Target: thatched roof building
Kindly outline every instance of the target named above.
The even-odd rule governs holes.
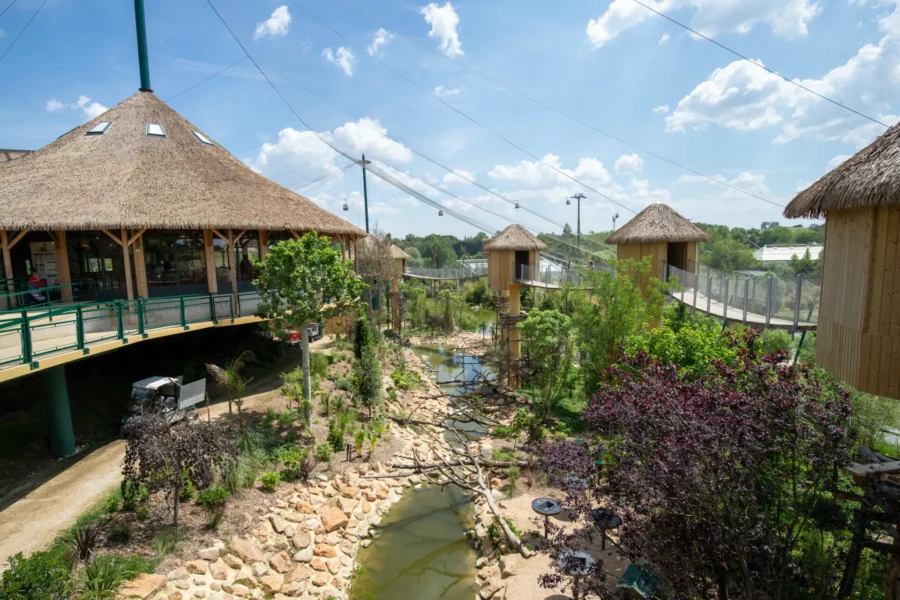
[[[791,201],[783,213],[788,218],[820,218],[827,215],[816,345],[816,361],[859,391],[900,400],[900,318],[900,296],[897,292],[900,279],[900,140],[900,123],[891,128],[871,144],[814,183]]]
[[[412,257],[396,245],[392,245],[390,249],[391,253],[391,257],[396,260],[410,260]]]
[[[639,244],[663,242],[705,242],[709,240],[708,235],[701,229],[682,216],[668,205],[659,203],[651,205],[639,213],[606,240],[608,244]]]
[[[253,171],[152,93],[140,91],[99,116],[35,152],[0,164],[0,229],[64,230],[107,229],[242,229],[310,231],[356,238],[366,234],[360,229],[293,192]]]
[[[895,204],[900,204],[900,124],[896,124],[873,142],[817,181],[794,198],[785,209],[784,216],[790,218],[821,218],[830,211]]]
[[[31,153],[32,151],[28,150],[0,149],[0,163],[8,162],[16,159]]]
[[[512,224],[498,233],[490,240],[483,245],[484,252],[499,251],[545,251],[549,247],[519,224]]]

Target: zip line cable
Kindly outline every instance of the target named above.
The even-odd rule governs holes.
[[[506,137],[483,124],[479,121],[444,100],[435,94],[422,87],[386,63],[380,60],[377,56],[372,56],[374,60],[417,89],[428,95],[464,118],[537,161],[588,190],[632,213],[637,214],[634,210],[556,167]],[[293,0],[290,0],[292,4],[312,19],[333,32],[348,43],[351,43],[348,39],[333,28],[313,15]]]
[[[782,205],[744,189],[701,172],[655,152],[649,150],[602,129],[594,125],[547,104],[523,92],[497,81],[474,68],[454,61],[448,57],[399,32],[392,32],[408,42],[475,75],[483,80],[524,99],[542,108],[640,152],[697,176],[745,195],[783,208]],[[330,0],[335,3],[354,13],[362,16],[375,24],[384,27],[381,22],[368,14],[345,4],[342,0]]]
[[[299,190],[311,186],[315,186],[310,189],[314,189],[320,185],[340,175],[341,175],[352,167],[356,165],[355,161],[350,163],[337,171],[328,173],[325,175],[303,184],[297,188]],[[307,190],[307,192],[311,190]]]
[[[710,37],[707,36],[644,3],[639,0],[631,0],[637,4],[663,18],[697,36],[740,58],[769,73],[834,105],[849,111],[861,117],[886,128],[890,126],[851,107],[845,105],[777,72],[761,63],[757,62]]]
[[[189,87],[167,98],[165,101],[169,102],[181,95],[207,82],[228,70],[235,66],[247,58],[245,54],[245,56],[226,67],[213,74]]]
[[[12,2],[1,12],[0,13],[0,17],[1,17],[15,4],[17,0],[12,0]]]
[[[3,53],[0,57],[0,63],[7,56],[10,51],[16,44],[46,4],[48,0],[44,0],[32,15],[23,28]],[[9,7],[3,11],[5,12]]]

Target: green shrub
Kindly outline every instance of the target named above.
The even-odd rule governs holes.
[[[324,354],[317,352],[310,352],[310,371],[311,377],[316,377],[323,379],[327,376],[329,363],[328,358]]]
[[[197,503],[204,508],[208,510],[212,510],[225,504],[229,496],[229,493],[227,489],[221,486],[216,485],[208,488],[199,493],[197,499]]]
[[[361,308],[356,319],[354,331],[354,355],[357,360],[362,359],[364,349],[374,346],[375,342],[375,333],[371,322],[365,309]]]
[[[126,558],[118,555],[102,555],[88,563],[78,577],[79,600],[95,600],[106,599],[114,597],[121,584],[140,573],[152,570],[152,566],[139,557],[130,557]]]
[[[113,514],[121,509],[123,501],[121,490],[117,490],[110,494],[104,502],[103,511],[107,514]]]
[[[146,487],[142,486],[136,486],[129,481],[127,481],[121,491],[122,499],[122,510],[129,512],[133,512],[138,505],[146,501],[149,497],[149,493]]]
[[[793,341],[789,333],[783,330],[768,329],[763,331],[760,337],[760,349],[762,353],[767,355],[774,354],[779,351],[789,352],[793,345]]]
[[[70,569],[58,552],[36,552],[26,559],[20,552],[9,559],[9,569],[3,573],[3,577],[0,581],[0,600],[63,600],[69,597],[70,589],[69,581]]]
[[[286,427],[292,424],[297,421],[298,417],[297,410],[287,409],[282,411],[278,415],[277,422],[280,427]]]
[[[329,420],[327,441],[335,452],[341,452],[344,448],[344,439],[345,429],[341,427],[337,419]]]
[[[267,491],[274,491],[281,482],[281,478],[279,473],[275,471],[266,471],[259,480],[263,489]]]
[[[191,479],[190,474],[187,470],[182,470],[182,486],[179,493],[179,499],[183,502],[187,502],[192,500],[195,498],[197,491]]]
[[[140,504],[135,511],[137,519],[141,521],[145,521],[149,515],[149,507],[145,504]]]
[[[286,481],[307,481],[311,473],[314,466],[313,461],[308,448],[301,448],[295,445],[287,445],[282,447],[276,456],[276,461],[283,464],[284,468],[281,472],[282,479]]]
[[[132,529],[129,524],[121,521],[115,521],[111,526],[107,537],[109,541],[115,544],[124,545],[130,543],[132,536]]]
[[[351,383],[344,377],[338,377],[335,381],[335,387],[340,390],[345,391],[352,391],[353,387]]]
[[[176,550],[182,539],[179,533],[174,530],[165,530],[160,532],[154,537],[153,544],[154,552],[157,559],[161,559],[167,555],[172,553]]]
[[[314,455],[317,462],[328,463],[332,459],[333,453],[333,448],[331,444],[327,442],[323,442],[316,444]]]
[[[494,448],[491,452],[491,456],[492,460],[499,461],[507,462],[515,460],[516,455],[513,451],[509,449],[499,448]]]
[[[362,357],[354,363],[353,370],[356,381],[356,392],[361,404],[368,409],[369,416],[371,417],[375,409],[380,405],[382,396],[382,374],[376,348],[372,345],[363,349]]]
[[[487,530],[488,537],[490,538],[494,546],[499,547],[500,542],[506,542],[506,537],[499,522],[497,517],[495,516],[492,521]],[[516,536],[520,536],[520,532],[509,517],[504,517],[504,520],[511,530]]]

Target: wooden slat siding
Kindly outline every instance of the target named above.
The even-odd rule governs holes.
[[[698,258],[699,246],[697,242],[688,242],[686,251],[687,255],[687,271],[690,273],[697,273],[699,263]]]
[[[887,396],[891,398],[900,398],[900,337],[891,335],[890,339],[892,344],[891,357],[891,367],[889,371],[889,378],[887,390]]]
[[[876,333],[879,329],[885,262],[884,241],[887,237],[888,217],[886,207],[882,206],[876,209],[875,224],[874,247],[871,278],[869,317],[866,330]]]
[[[896,271],[900,266],[898,259],[898,238],[900,238],[900,205],[890,205],[883,208],[888,208],[888,230],[885,242],[885,270],[882,291],[881,313],[879,321],[879,327],[877,333],[884,335],[890,335],[894,302],[895,281],[900,278]]]
[[[513,270],[514,252],[508,251],[492,251],[488,253],[488,274],[491,289],[503,291],[508,289],[514,274]]]

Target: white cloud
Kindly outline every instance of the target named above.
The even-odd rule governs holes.
[[[617,173],[634,173],[642,171],[644,166],[642,158],[638,155],[634,153],[633,154],[623,155],[618,158],[615,163],[614,166]]]
[[[378,120],[366,117],[354,122],[348,122],[334,130],[332,137],[339,143],[341,147],[348,148],[354,152],[359,153],[369,152],[373,158],[380,158],[387,162],[408,162],[413,159],[411,150],[401,143],[394,140],[387,136],[387,129],[382,126]]]
[[[664,33],[661,37],[658,42],[658,45],[661,45],[667,42],[671,37],[672,36],[668,33]]]
[[[737,61],[715,71],[680,101],[666,122],[668,131],[684,131],[689,128],[702,129],[713,125],[743,131],[757,130],[777,126],[781,129],[774,141],[781,143],[804,137],[828,141],[840,141],[860,148],[882,132],[884,128],[783,80],[746,61]],[[893,13],[878,23],[884,35],[878,44],[867,44],[844,64],[834,68],[819,79],[800,79],[797,83],[888,124],[899,121],[896,91],[900,85],[900,3]]]
[[[654,113],[661,113],[666,114],[670,112],[670,108],[668,104],[663,104],[652,109],[653,114]]]
[[[455,96],[460,94],[466,89],[463,87],[453,88],[449,88],[442,85],[439,85],[434,88],[434,94],[440,97]]]
[[[431,3],[420,10],[426,22],[432,27],[427,36],[440,38],[440,48],[448,57],[452,58],[463,55],[457,29],[459,25],[460,19],[451,3],[447,2],[442,8],[435,3]]]
[[[367,51],[370,56],[374,56],[380,53],[383,48],[395,38],[395,34],[383,28],[381,28],[374,34],[372,43],[368,46]]]
[[[767,183],[765,175],[748,172],[740,172],[737,176],[729,180],[728,178],[720,174],[711,175],[709,178],[698,175],[688,174],[683,174],[673,183],[678,184],[715,184],[710,179],[724,183],[757,195],[765,195],[770,193],[770,189]],[[733,198],[746,199],[746,195],[732,189],[723,188],[723,192],[720,198]]]
[[[288,32],[291,21],[291,17],[287,5],[282,5],[274,10],[271,15],[267,20],[257,24],[254,34],[254,39],[259,39],[267,37],[285,36]]]
[[[92,102],[90,98],[84,95],[80,95],[75,103],[64,103],[54,98],[47,101],[45,107],[48,112],[55,112],[66,109],[71,110],[80,110],[85,120],[90,120],[102,114],[108,110],[108,107],[102,105],[96,102]]]
[[[443,176],[442,181],[444,184],[467,183],[477,180],[475,174],[469,171],[460,169],[456,169],[451,173],[447,173]]]
[[[337,66],[348,76],[352,76],[355,63],[355,57],[351,50],[341,45],[335,52],[331,48],[327,48],[323,51],[323,55],[328,61]]]
[[[747,34],[757,25],[768,24],[775,35],[788,38],[807,34],[807,23],[819,12],[819,4],[814,0],[781,0],[774,2],[764,2],[756,0],[647,0],[648,4],[660,12],[669,14],[684,9],[694,9],[690,24],[692,28],[709,37],[721,32]],[[631,0],[614,0],[599,18],[590,20],[587,27],[587,35],[595,47],[600,47],[614,39],[623,32],[657,15]]]
[[[594,158],[581,158],[575,170],[563,168],[558,156],[548,154],[540,161],[531,161],[523,160],[517,166],[497,165],[487,174],[494,179],[513,182],[534,187],[547,186],[554,184],[573,184],[572,180],[563,173],[580,180],[590,183],[608,184],[612,182],[612,177],[600,161]]]

